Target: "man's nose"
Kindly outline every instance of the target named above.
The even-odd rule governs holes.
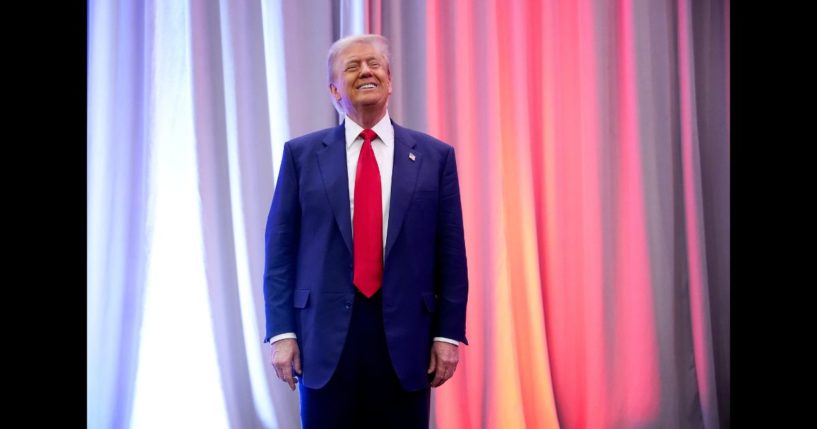
[[[368,65],[369,64],[363,63],[361,66],[360,75],[363,76],[369,76],[372,74],[371,70]]]

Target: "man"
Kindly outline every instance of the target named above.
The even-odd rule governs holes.
[[[272,343],[271,361],[278,377],[293,389],[300,380],[301,416],[304,428],[367,427],[389,428],[428,427],[430,387],[439,387],[454,374],[458,360],[458,343],[466,344],[465,321],[468,281],[460,198],[454,148],[432,137],[397,125],[390,119],[387,108],[391,91],[388,41],[378,34],[346,37],[334,43],[328,54],[329,90],[337,109],[346,116],[341,125],[298,137],[285,144],[281,166],[266,229],[266,260],[264,281],[266,340]]]

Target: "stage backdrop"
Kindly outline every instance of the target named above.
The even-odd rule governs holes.
[[[327,91],[326,51],[334,39],[368,31],[386,35],[393,43],[391,116],[399,124],[424,131],[456,147],[462,196],[470,285],[467,332],[471,346],[460,346],[461,361],[455,377],[433,393],[433,426],[444,428],[730,428],[729,0],[400,1],[392,0],[227,1],[89,1],[88,80],[88,428],[147,426],[137,394],[151,339],[172,324],[155,327],[148,321],[161,305],[159,290],[183,283],[202,297],[177,310],[179,319],[200,310],[202,323],[183,329],[165,347],[187,346],[193,333],[204,339],[213,355],[212,378],[166,379],[163,383],[213,383],[223,420],[208,422],[213,427],[298,427],[298,397],[275,378],[262,337],[264,324],[262,285],[264,227],[285,140],[338,122]],[[171,273],[187,257],[192,274],[164,278],[150,270],[165,263]],[[195,422],[196,409],[178,415],[179,422]],[[183,369],[197,355],[179,361]]]

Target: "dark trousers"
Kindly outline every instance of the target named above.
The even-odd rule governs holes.
[[[403,389],[393,368],[387,347],[382,314],[382,291],[367,299],[361,292],[356,292],[351,323],[340,361],[330,381],[322,389],[311,389],[299,384],[302,423],[304,429],[363,428],[386,428],[427,429],[429,425],[430,389],[426,388],[416,392],[408,392]]]

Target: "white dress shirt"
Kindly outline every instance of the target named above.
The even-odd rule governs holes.
[[[384,258],[388,225],[394,153],[394,129],[387,111],[385,116],[371,128],[378,135],[372,142],[372,147],[380,173],[381,183],[383,222],[383,238]],[[364,129],[346,115],[345,120],[345,129],[347,172],[350,203],[350,210],[352,222],[354,218],[354,191],[358,159],[364,139],[359,135]],[[270,344],[282,339],[297,337],[294,333],[283,333],[270,338]],[[441,341],[457,345],[458,341],[442,337],[434,337],[433,341]]]

